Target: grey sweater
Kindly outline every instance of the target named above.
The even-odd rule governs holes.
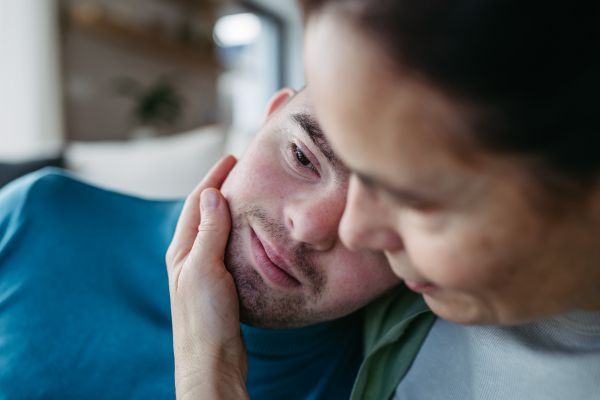
[[[460,400],[543,400],[600,400],[600,312],[575,311],[522,325],[508,327],[486,326],[460,326],[438,318],[432,328],[409,371],[397,388],[394,400],[441,400],[445,399]]]

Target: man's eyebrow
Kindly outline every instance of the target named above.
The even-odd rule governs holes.
[[[304,113],[296,113],[291,116],[291,120],[303,130],[325,157],[329,163],[337,173],[341,174],[347,171],[344,165],[332,150],[324,134],[317,121],[309,115]]]

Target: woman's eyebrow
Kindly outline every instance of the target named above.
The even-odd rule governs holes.
[[[303,130],[312,141],[314,144],[325,157],[332,168],[339,174],[347,173],[347,169],[332,150],[320,126],[316,120],[308,114],[302,113],[297,113],[290,116],[291,120]]]
[[[429,205],[431,204],[420,197],[418,195],[403,189],[398,189],[376,179],[357,171],[353,171],[361,182],[366,186],[371,189],[375,190],[380,189],[402,202],[409,204],[416,204]]]

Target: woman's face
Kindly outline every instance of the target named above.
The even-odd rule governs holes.
[[[507,156],[494,156],[471,150],[469,157],[459,156],[457,137],[469,130],[457,108],[441,93],[400,71],[388,61],[376,43],[359,35],[357,30],[328,15],[313,16],[307,26],[305,41],[306,72],[319,119],[335,150],[353,172],[345,211],[340,227],[341,238],[348,247],[384,250],[394,271],[412,289],[422,293],[433,312],[446,319],[462,324],[515,324],[562,312],[578,307],[600,311],[600,196],[593,195],[587,204],[554,215],[533,199],[541,194],[519,163]]]

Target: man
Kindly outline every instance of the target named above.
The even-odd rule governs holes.
[[[348,398],[361,358],[360,316],[351,313],[398,284],[382,255],[370,252],[354,253],[343,247],[336,233],[343,210],[348,181],[347,173],[328,146],[314,120],[308,89],[296,94],[286,88],[275,95],[269,105],[266,122],[240,162],[226,177],[236,161],[226,157],[185,202],[159,202],[139,199],[95,188],[55,171],[38,172],[10,185],[0,192],[0,368],[0,392],[8,398],[173,398],[173,348],[191,359],[203,356],[180,340],[182,331],[194,335],[198,326],[211,327],[220,322],[215,319],[184,320],[176,292],[172,295],[174,344],[171,340],[171,318],[164,255],[171,240],[192,245],[203,236],[198,234],[200,193],[207,187],[223,188],[232,216],[232,229],[225,260],[231,274],[223,275],[221,282],[240,293],[240,316],[245,337],[250,367],[246,387],[253,398]],[[171,286],[185,291],[188,281],[200,285],[199,297],[212,295],[221,285],[186,268],[170,274]],[[222,304],[221,320],[237,319],[233,305]],[[171,247],[169,260],[188,260],[189,255]],[[187,380],[186,373],[175,373],[179,382]],[[210,219],[204,219],[203,230],[210,230]],[[181,222],[174,236],[177,217]],[[202,257],[202,251],[191,254]]]

